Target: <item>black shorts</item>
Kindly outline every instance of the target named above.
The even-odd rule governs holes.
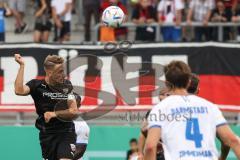
[[[41,32],[50,31],[51,31],[52,25],[53,24],[49,21],[45,24],[36,22],[35,25],[34,30]]]
[[[58,29],[55,25],[55,36],[57,39],[60,38],[64,38],[64,36],[69,35],[70,35],[71,29],[71,22],[70,21],[66,22],[62,21],[62,23],[63,27],[60,29]]]
[[[52,160],[58,160],[64,158],[69,159],[73,159],[74,151],[74,147],[76,140],[76,135],[74,132],[70,132],[68,133],[64,133],[48,134],[40,133],[39,136],[43,159]]]

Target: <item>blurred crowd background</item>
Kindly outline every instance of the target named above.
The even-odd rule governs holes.
[[[83,42],[102,41],[100,42],[130,40],[144,42],[155,42],[157,34],[161,37],[161,41],[165,42],[214,41],[219,41],[218,37],[221,32],[223,41],[240,41],[240,15],[239,0],[0,0],[0,41],[3,42],[11,38],[11,42],[16,42],[26,35],[31,35],[31,39],[25,37],[25,41],[42,42],[56,42],[61,43],[70,41],[74,38],[74,42],[78,43]],[[117,5],[125,12],[126,16],[124,25],[119,28],[114,29],[103,26],[96,27],[97,24],[101,23],[101,14],[105,8],[112,5]],[[220,31],[219,26],[223,26]]]

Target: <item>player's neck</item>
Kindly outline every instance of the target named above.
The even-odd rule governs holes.
[[[174,95],[180,95],[184,96],[188,95],[188,93],[186,89],[182,88],[175,88],[177,89],[173,89],[171,94]]]
[[[47,76],[45,76],[45,81],[48,85],[49,83],[49,77]]]

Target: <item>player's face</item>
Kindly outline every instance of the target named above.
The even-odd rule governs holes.
[[[65,76],[63,65],[59,64],[60,65],[56,65],[53,70],[50,71],[49,75],[50,83],[55,84],[60,84],[64,82]]]
[[[137,151],[138,147],[138,146],[136,142],[132,142],[131,144],[130,142],[130,147],[132,151]]]

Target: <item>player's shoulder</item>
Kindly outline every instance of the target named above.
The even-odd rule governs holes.
[[[202,104],[201,105],[206,107],[210,109],[211,110],[216,110],[217,109],[218,111],[219,107],[217,105],[202,97],[196,96],[197,95],[192,95],[191,94],[190,99],[198,103],[198,104]]]
[[[28,82],[26,83],[29,84],[36,86],[40,85],[45,83],[45,81],[41,79],[33,79]]]
[[[200,102],[204,103],[211,105],[215,105],[213,103],[202,97],[201,97],[194,95],[189,95],[190,99],[192,100],[192,99],[196,101],[202,101]]]

